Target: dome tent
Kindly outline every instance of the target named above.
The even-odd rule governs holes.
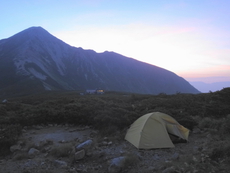
[[[172,148],[175,146],[174,145],[170,137],[170,135],[176,136],[187,141],[188,141],[189,130],[178,123],[175,119],[168,115],[160,112],[153,112],[144,115],[137,119],[131,126],[128,130],[126,134],[125,139],[135,146],[136,147],[140,149],[164,148]]]

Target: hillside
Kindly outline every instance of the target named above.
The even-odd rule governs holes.
[[[0,76],[0,94],[24,94],[33,93],[46,90],[81,90],[101,88],[107,91],[117,91],[133,93],[150,94],[155,94],[164,93],[168,94],[183,93],[199,93],[199,91],[192,86],[184,79],[165,69],[129,58],[114,52],[109,52],[97,53],[92,50],[87,50],[70,46],[52,35],[44,29],[40,27],[31,27],[14,35],[11,37],[6,39],[0,40],[0,67],[1,71]]]

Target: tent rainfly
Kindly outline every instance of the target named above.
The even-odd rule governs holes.
[[[164,148],[171,148],[175,147],[170,137],[172,134],[172,136],[176,136],[184,140],[188,141],[189,130],[178,123],[175,119],[168,115],[160,112],[153,112],[144,115],[137,119],[131,126],[128,130],[126,134],[125,139],[135,146],[136,148],[143,149]]]

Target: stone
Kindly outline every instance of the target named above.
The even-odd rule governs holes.
[[[109,144],[105,141],[103,141],[101,145],[102,146],[107,146]]]
[[[85,154],[85,150],[83,149],[81,150],[76,152],[75,155],[75,160],[80,160],[84,158],[86,153]]]
[[[163,173],[172,173],[176,172],[176,170],[174,166],[167,168],[166,169],[161,172]]]
[[[59,143],[66,143],[68,142],[64,140],[60,140],[62,141],[59,141]]]
[[[108,170],[109,173],[116,173],[120,171],[121,171],[122,168],[125,160],[125,157],[124,156],[120,156],[120,157],[115,158],[111,160]]]
[[[60,160],[55,160],[53,163],[55,164],[53,165],[59,168],[66,168],[68,166],[67,162]]]
[[[36,155],[40,153],[40,151],[34,148],[32,148],[28,151],[28,155],[31,157]]]
[[[45,146],[52,144],[52,141],[50,140],[42,140],[40,141],[36,143],[35,142],[35,147],[40,149]]]
[[[153,156],[153,160],[159,160],[160,158],[158,154],[154,154]]]
[[[74,168],[70,168],[69,171],[70,172],[76,172],[76,168],[72,167]]]
[[[30,168],[39,166],[37,165],[39,164],[35,161],[30,159],[28,159],[23,166],[24,167],[29,167]]]
[[[172,156],[171,159],[176,160],[179,158],[179,153],[175,152]]]
[[[201,132],[201,131],[198,127],[194,127],[192,131],[194,135],[195,134],[200,134]]]
[[[86,153],[92,146],[93,142],[92,140],[88,140],[80,144],[75,147],[76,151],[78,151],[84,149]]]
[[[17,144],[18,145],[14,145],[10,147],[10,151],[13,152],[21,150],[22,147],[21,146]]]

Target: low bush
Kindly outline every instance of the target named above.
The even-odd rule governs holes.
[[[213,160],[218,161],[222,161],[224,159],[228,159],[226,160],[230,161],[230,145],[228,142],[223,144],[222,142],[219,146],[219,147],[213,149],[211,154],[210,157]]]
[[[198,126],[198,122],[196,120],[189,116],[185,116],[181,118],[178,118],[177,121],[182,125],[190,130],[194,130],[193,129],[197,124]]]
[[[0,127],[0,155],[8,154],[10,150],[9,150],[11,145],[15,144],[18,139],[18,138],[21,133],[21,131],[22,129],[20,125],[5,125],[1,124]]]
[[[221,133],[225,134],[226,136],[226,134],[229,135],[230,135],[230,114],[228,115],[227,116],[224,120],[221,127]]]
[[[223,119],[215,119],[208,117],[203,118],[201,121],[200,121],[198,125],[200,129],[208,128],[211,129],[219,130],[222,125],[223,125],[224,121]]]

